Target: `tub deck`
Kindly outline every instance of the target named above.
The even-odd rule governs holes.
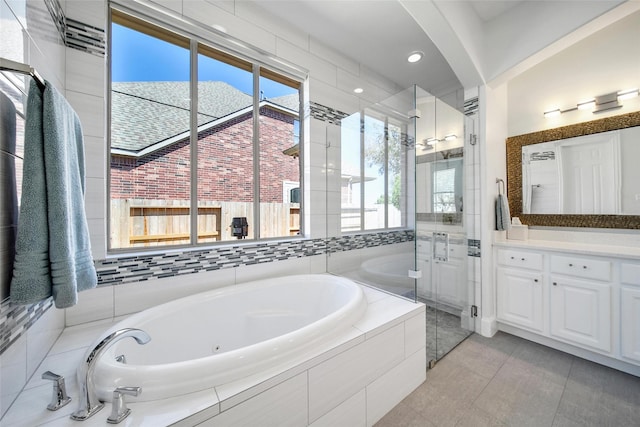
[[[127,400],[132,413],[119,426],[157,426],[161,425],[192,426],[205,422],[202,426],[247,425],[372,425],[424,381],[426,372],[425,331],[425,307],[363,285],[368,304],[367,311],[347,335],[318,349],[317,355],[296,362],[288,369],[268,370],[216,388],[163,400],[136,403],[134,397]],[[114,322],[101,321],[66,328],[30,381],[2,420],[8,426],[80,426],[78,422],[71,420],[68,415],[76,409],[79,390],[75,375],[75,370],[90,343]],[[39,378],[47,369],[65,376],[69,395],[75,400],[56,412],[47,411],[46,406],[51,398],[51,383]],[[83,427],[104,426],[111,409],[108,403],[105,408],[87,421],[82,422]]]

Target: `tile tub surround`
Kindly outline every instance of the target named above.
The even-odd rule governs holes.
[[[264,372],[209,390],[160,401],[135,403],[135,397],[128,400],[132,413],[120,426],[156,426],[161,425],[192,426],[204,422],[204,426],[248,424],[277,425],[372,425],[424,381],[426,374],[424,306],[368,287],[363,286],[368,303],[368,309],[349,334],[309,359],[300,361],[292,367]],[[66,328],[24,389],[1,421],[2,426],[78,426],[68,416],[77,406],[78,386],[75,377],[75,370],[90,343],[113,324],[114,319],[84,324]],[[39,378],[47,369],[65,376],[69,394],[75,400],[55,413],[45,409],[51,397],[51,383]],[[111,409],[108,403],[103,410],[87,421],[82,423],[86,426],[104,426]]]

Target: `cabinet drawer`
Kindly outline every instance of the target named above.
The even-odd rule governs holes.
[[[555,256],[551,256],[550,263],[551,272],[589,279],[607,281],[611,280],[611,261],[595,260],[585,258],[553,255]]]
[[[625,284],[636,285],[640,285],[640,264],[629,264],[623,263],[621,266],[621,282]]]
[[[537,270],[541,270],[543,266],[543,254],[524,251],[519,251],[508,249],[498,249],[498,262],[503,265]]]

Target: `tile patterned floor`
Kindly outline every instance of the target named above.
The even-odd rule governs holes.
[[[427,305],[425,314],[426,318],[426,345],[427,363],[431,360],[438,360],[454,348],[473,332],[461,327],[461,321],[460,317],[435,308],[431,305]]]
[[[615,427],[640,426],[640,378],[557,351],[499,331],[492,339],[474,334],[454,349],[427,372],[427,380],[374,426],[376,427],[489,426],[575,427],[580,426]]]

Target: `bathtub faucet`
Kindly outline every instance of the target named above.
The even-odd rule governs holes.
[[[127,337],[132,337],[141,345],[149,342],[151,338],[147,333],[139,329],[131,328],[124,328],[110,334],[97,344],[78,369],[78,378],[81,388],[81,393],[79,405],[79,409],[70,415],[73,420],[83,421],[95,414],[104,407],[104,403],[99,400],[95,390],[94,380],[93,376],[96,364],[101,356],[111,345],[120,340]]]

